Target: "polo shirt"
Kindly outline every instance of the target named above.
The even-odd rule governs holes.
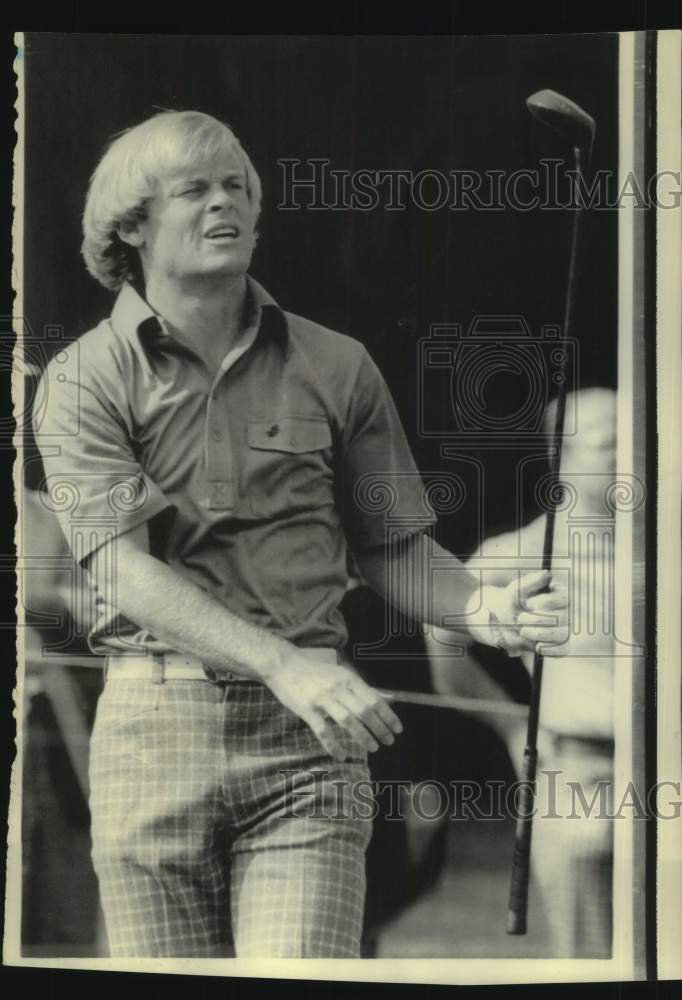
[[[357,556],[395,539],[427,530],[435,521],[391,396],[377,367],[361,343],[282,309],[256,281],[248,276],[245,331],[214,374],[195,351],[172,335],[133,285],[126,284],[118,294],[111,316],[60,352],[51,360],[43,376],[40,411],[33,414],[34,431],[44,462],[43,504],[56,514],[75,560],[83,564],[89,555],[116,536],[147,523],[151,553],[210,594],[233,613],[300,646],[343,648],[348,634],[339,606],[348,584],[348,545]],[[115,585],[120,568],[112,564],[106,577],[108,593],[95,593],[96,620],[88,640],[94,652],[169,651],[168,645],[116,611]]]

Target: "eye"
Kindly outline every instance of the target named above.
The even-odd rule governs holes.
[[[178,193],[178,197],[190,197],[200,195],[206,187],[199,182],[195,182],[181,187]]]

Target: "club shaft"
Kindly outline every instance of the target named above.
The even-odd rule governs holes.
[[[507,933],[522,936],[527,930],[528,897],[533,814],[538,757],[537,746],[544,659],[536,650],[533,661],[526,741],[523,760],[521,792],[516,827],[507,923]],[[567,395],[567,357],[566,342],[573,332],[582,211],[579,203],[573,210],[571,230],[571,243],[562,334],[564,346],[557,397],[557,407],[550,454],[550,469],[549,508],[546,514],[542,561],[543,569],[551,570],[558,490]],[[575,146],[574,153],[577,178],[581,176],[581,150]]]

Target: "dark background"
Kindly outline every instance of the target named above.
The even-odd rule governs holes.
[[[281,158],[328,158],[335,169],[533,170],[541,156],[561,156],[564,148],[536,126],[525,109],[525,97],[546,86],[566,94],[596,117],[595,170],[617,168],[617,35],[507,37],[245,37],[28,34],[26,38],[25,320],[39,339],[46,326],[62,326],[67,337],[84,333],[110,312],[113,298],[86,273],[80,254],[80,221],[88,179],[109,137],[162,108],[203,110],[229,122],[249,152],[265,188],[260,238],[252,272],[284,307],[362,340],[381,368],[393,393],[421,470],[458,472],[469,484],[473,457],[486,479],[455,515],[441,519],[438,539],[458,554],[469,554],[482,538],[536,515],[531,500],[516,510],[516,472],[531,447],[465,448],[461,458],[441,455],[443,439],[420,437],[417,416],[419,342],[434,322],[467,326],[476,315],[523,315],[532,331],[561,322],[568,256],[568,213],[559,211],[427,212],[410,205],[406,211],[281,211]],[[77,871],[81,895],[70,939],[77,953],[93,924],[93,876],[87,865],[87,813],[77,795],[65,794],[69,768],[46,703],[33,702],[37,750],[25,768],[25,780],[37,792],[48,761],[47,782],[62,801],[49,803],[55,817],[46,833],[36,820],[37,891],[52,883],[59,906],[26,895],[25,942],[48,945],[68,917],[64,910],[70,880]],[[442,711],[404,714],[408,735],[397,758],[374,763],[382,771],[422,779],[511,777],[505,750],[483,724]],[[577,384],[616,385],[617,212],[589,211],[586,218],[583,265],[576,328],[580,346]],[[398,687],[429,688],[428,670],[416,637],[405,634],[392,641],[405,660],[374,664],[374,679]],[[362,590],[347,605],[352,637],[363,642],[375,641],[383,629],[383,603]],[[405,902],[404,870],[369,866],[370,902],[380,911]],[[514,413],[527,391],[527,381],[502,372],[488,383],[491,406]],[[424,390],[429,421],[446,425],[451,399],[443,381],[429,381]],[[528,675],[504,662],[510,694],[523,700]],[[29,441],[25,468],[28,485],[37,486],[41,477]],[[400,861],[401,845],[383,840],[386,859]],[[89,689],[84,699],[90,711],[96,693]],[[48,340],[44,357],[56,348]]]
[[[527,114],[525,97],[546,86],[566,94],[590,112],[598,123],[592,168],[615,170],[617,159],[617,35],[498,37],[244,37],[28,34],[26,41],[26,162],[25,297],[27,318],[34,332],[59,324],[70,337],[87,330],[109,312],[113,298],[86,273],[80,255],[80,221],[88,179],[109,137],[161,108],[204,110],[228,122],[247,148],[264,184],[261,238],[251,270],[284,307],[362,340],[380,365],[393,392],[421,469],[463,468],[440,457],[440,440],[417,435],[417,347],[432,323],[460,323],[466,329],[475,314],[522,314],[533,332],[562,320],[568,250],[567,211],[425,211],[409,203],[407,211],[280,211],[283,172],[277,159],[325,157],[335,169],[515,170],[536,168],[540,157],[564,155],[565,148]],[[615,385],[617,212],[587,212],[582,281],[576,328],[580,344],[579,383]],[[465,555],[479,543],[476,536],[511,527],[516,518],[513,496],[518,450],[467,451],[485,465],[484,525],[475,524],[475,504],[469,504],[441,525],[441,541]],[[488,384],[492,406],[514,412],[528,389],[527,380],[501,373]],[[451,408],[443,386],[434,379],[424,386],[430,424]],[[535,510],[518,512],[525,521]]]

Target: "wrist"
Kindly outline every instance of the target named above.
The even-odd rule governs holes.
[[[264,657],[259,671],[262,683],[269,687],[284,674],[296,666],[296,647],[291,643],[283,639],[275,638],[272,649]]]
[[[501,597],[505,589],[492,585],[482,585],[473,592],[466,605],[467,627],[470,634],[477,642],[487,645],[496,646],[500,644],[503,635],[502,626],[503,614]]]
[[[267,687],[271,687],[275,678],[282,673],[287,664],[288,651],[286,642],[270,634],[249,640],[249,655],[235,655],[233,650],[215,671],[219,674],[235,672],[263,684]]]

